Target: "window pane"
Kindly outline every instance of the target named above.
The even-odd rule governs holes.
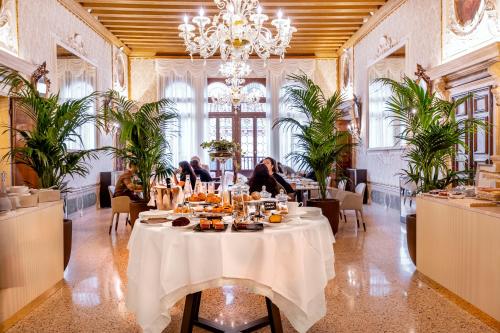
[[[253,159],[254,149],[254,139],[253,122],[253,118],[241,118],[241,150],[242,162],[241,169],[246,170],[250,170],[254,168],[255,162]]]

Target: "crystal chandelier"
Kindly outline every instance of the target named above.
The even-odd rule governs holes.
[[[246,93],[243,90],[243,85],[245,81],[244,77],[246,77],[251,73],[251,69],[249,65],[240,61],[232,61],[221,64],[219,71],[226,79],[227,90],[219,91],[210,97],[212,101],[218,108],[224,109],[230,104],[236,111],[241,108],[241,104],[246,104],[246,106],[255,109],[260,106],[260,103],[262,96],[261,92],[256,89]]]
[[[193,18],[191,25],[187,16],[184,17],[184,23],[178,26],[180,31],[179,36],[183,38],[188,52],[191,57],[198,52],[203,59],[213,56],[219,49],[221,57],[224,61],[231,60],[239,60],[244,61],[248,60],[250,55],[255,52],[261,58],[266,60],[272,55],[277,55],[283,60],[286,50],[289,46],[293,33],[297,31],[295,27],[291,26],[290,19],[283,18],[282,12],[278,11],[277,18],[272,20],[271,24],[277,31],[275,36],[264,24],[269,18],[264,14],[258,0],[213,0],[220,12],[211,19],[204,16],[204,10],[200,9],[199,15]],[[196,29],[199,36],[196,36]]]

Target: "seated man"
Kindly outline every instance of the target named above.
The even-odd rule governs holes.
[[[209,172],[201,166],[199,160],[194,159],[190,161],[190,164],[196,176],[199,176],[201,181],[204,182],[209,182],[213,181],[212,177],[211,177]]]
[[[129,199],[136,201],[141,199],[136,193],[136,191],[141,191],[143,186],[133,183],[132,179],[137,173],[137,166],[131,162],[130,162],[127,169],[118,179],[116,183],[114,197],[125,196],[131,197]]]

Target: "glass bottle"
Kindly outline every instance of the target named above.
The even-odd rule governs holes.
[[[186,198],[190,197],[192,193],[192,187],[191,182],[190,175],[186,175],[186,180],[184,186],[184,194]]]
[[[264,186],[266,185],[262,186],[262,191],[260,193],[262,199],[266,199],[271,198],[272,194],[266,191],[266,186]]]
[[[288,196],[284,191],[283,189],[280,189],[280,193],[276,196],[278,209],[279,211],[286,210],[287,208]]]

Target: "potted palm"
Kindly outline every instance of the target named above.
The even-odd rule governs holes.
[[[8,89],[8,95],[16,101],[18,109],[32,121],[33,125],[30,129],[17,128],[15,123],[7,129],[17,136],[22,144],[13,148],[2,157],[5,160],[9,160],[16,164],[22,164],[35,172],[37,177],[37,183],[28,185],[38,188],[57,188],[64,195],[72,190],[68,186],[68,177],[85,176],[89,173],[89,161],[98,157],[98,149],[68,150],[67,142],[83,142],[77,128],[89,123],[96,122],[96,117],[87,111],[96,104],[96,93],[79,99],[71,99],[60,103],[59,94],[51,94],[47,96],[41,96],[34,85],[18,73],[4,66],[0,66],[0,86]],[[72,234],[72,221],[64,218],[64,268],[66,268],[71,254]]]
[[[485,128],[486,124],[480,120],[466,118],[456,119],[455,112],[457,107],[468,100],[470,95],[453,101],[446,101],[439,98],[434,93],[430,93],[415,81],[406,76],[401,83],[390,79],[380,79],[378,80],[390,86],[393,93],[386,103],[386,108],[393,123],[401,127],[400,132],[396,137],[404,146],[403,158],[407,163],[407,168],[402,170],[400,174],[417,184],[417,192],[428,192],[435,189],[443,189],[452,184],[460,184],[468,181],[471,173],[469,170],[461,171],[454,170],[450,167],[457,150],[469,151],[469,148],[462,138],[475,132],[479,128]],[[413,263],[416,264],[416,214],[411,214],[406,216],[408,250]]]
[[[343,101],[342,95],[338,92],[326,98],[321,88],[316,84],[304,73],[289,75],[287,78],[289,82],[285,88],[285,101],[293,108],[304,115],[307,121],[300,121],[291,117],[285,117],[278,119],[272,127],[281,127],[294,130],[293,138],[297,141],[297,150],[291,153],[286,157],[293,160],[303,170],[313,170],[319,185],[320,199],[309,200],[307,205],[320,207],[330,222],[334,235],[337,231],[339,219],[339,202],[334,199],[327,199],[327,178],[334,170],[339,168],[338,163],[344,153],[349,152],[353,145],[348,139],[349,133],[338,129],[337,124],[346,114],[339,108]]]
[[[172,158],[169,149],[168,138],[173,134],[168,132],[177,116],[175,103],[168,99],[162,99],[156,102],[141,104],[127,99],[121,96],[115,91],[109,91],[103,94],[104,100],[102,114],[106,123],[114,123],[119,129],[118,137],[123,148],[113,148],[114,155],[136,165],[138,169],[138,177],[142,186],[142,201],[132,202],[130,208],[130,215],[132,227],[140,211],[148,210],[147,204],[151,198],[151,181],[165,179],[173,173]]]

